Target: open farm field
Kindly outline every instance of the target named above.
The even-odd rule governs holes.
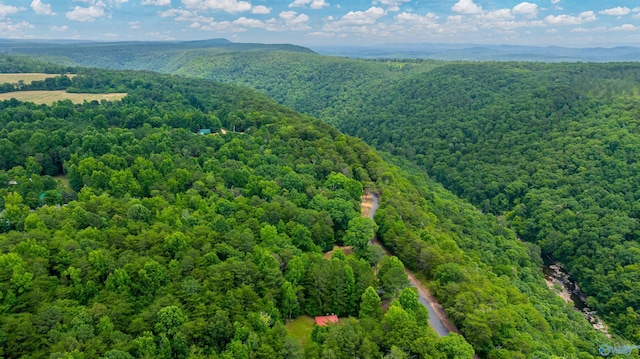
[[[70,100],[75,104],[80,104],[85,101],[91,101],[95,100],[99,101],[103,99],[112,101],[121,99],[127,95],[126,93],[113,93],[103,94],[81,93],[69,93],[63,90],[58,90],[54,91],[20,91],[4,93],[0,94],[0,100],[7,100],[15,97],[18,100],[26,102],[33,102],[39,104],[51,104],[56,101],[65,100]]]
[[[0,83],[19,83],[20,80],[27,84],[33,81],[40,81],[44,80],[48,78],[53,78],[59,76],[59,74],[35,73],[0,73]],[[76,76],[75,74],[66,74],[67,77],[72,78]]]

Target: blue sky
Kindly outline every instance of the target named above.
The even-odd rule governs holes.
[[[532,0],[526,1],[488,0],[242,0],[0,0],[0,38],[61,39],[82,39],[106,41],[149,40],[191,40],[223,37],[239,42],[291,43],[305,45],[369,45],[387,43],[466,43],[489,44],[552,45],[575,47],[632,45],[640,46],[640,0]]]

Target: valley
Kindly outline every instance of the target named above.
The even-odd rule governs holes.
[[[112,229],[119,244],[115,251],[154,246],[141,237],[162,228],[161,223],[183,228],[189,239],[176,249],[184,258],[169,250],[156,249],[149,257],[170,269],[172,259],[184,267],[181,273],[201,285],[211,285],[197,268],[205,264],[193,250],[200,251],[209,265],[231,270],[244,255],[271,275],[268,289],[256,276],[254,291],[277,304],[278,313],[265,301],[257,312],[276,318],[266,329],[246,329],[260,337],[298,315],[334,312],[351,319],[304,344],[304,357],[319,357],[324,349],[341,345],[335,338],[355,332],[360,348],[388,354],[402,341],[405,353],[427,358],[456,347],[458,357],[515,358],[597,357],[599,345],[638,341],[640,299],[633,283],[640,282],[638,228],[637,151],[640,66],[634,63],[479,63],[402,59],[361,60],[322,56],[300,47],[203,42],[173,46],[128,44],[49,46],[11,44],[12,50],[32,59],[34,72],[46,67],[79,74],[55,90],[128,93],[121,103],[82,104],[72,108],[53,103],[59,114],[82,112],[88,126],[75,142],[59,133],[58,144],[39,150],[24,132],[61,117],[42,115],[30,104],[2,102],[6,112],[1,148],[8,154],[0,163],[8,176],[25,176],[16,166],[50,176],[65,174],[85,213],[86,228]],[[597,311],[607,324],[608,332],[596,331],[581,313],[568,306],[544,280],[542,255],[564,264],[582,290],[589,307]],[[397,259],[379,258],[374,250],[326,252],[335,246],[346,248],[345,238],[356,235],[357,203],[364,188],[376,188],[367,217],[377,216],[377,242]],[[428,318],[445,322],[427,330],[419,320],[406,324],[422,334],[403,342],[390,319],[427,315],[407,303],[431,303]],[[361,310],[368,288],[395,291],[396,308],[384,315]],[[216,345],[198,342],[196,323],[179,327],[188,342],[216,352],[234,352],[252,341],[223,338]],[[35,222],[7,229],[2,241],[27,232],[57,229],[44,208],[36,210],[46,228]],[[152,212],[136,225],[138,215],[115,209],[108,214],[98,204],[111,196],[125,209],[138,203]],[[160,157],[151,165],[135,158],[148,152],[171,156],[185,171],[163,171]],[[182,307],[187,313],[203,313],[182,291],[157,302]],[[122,314],[116,326],[121,333],[142,340],[149,327],[124,321]],[[81,273],[82,283],[92,280],[104,299],[113,288],[102,287],[94,267]],[[83,69],[78,66],[158,71],[173,75]],[[280,265],[257,259],[261,252],[243,242],[266,247]],[[110,264],[103,277],[123,268],[130,277],[141,264],[120,267]],[[23,189],[22,204],[35,208],[38,204],[31,190]],[[144,305],[132,305],[139,318],[151,316]],[[216,303],[223,317],[240,308]],[[189,137],[204,127],[220,135]],[[396,286],[417,285],[417,298]],[[200,242],[206,227],[216,233],[208,242]],[[4,201],[24,210],[5,189]],[[396,275],[399,259],[410,277]],[[164,193],[165,204],[154,203],[154,196]],[[16,62],[9,57],[1,61],[9,69]],[[335,286],[336,278],[356,286]],[[168,204],[175,207],[173,215],[162,209]],[[221,128],[237,128],[237,132],[221,133]],[[236,222],[221,223],[230,215]]]

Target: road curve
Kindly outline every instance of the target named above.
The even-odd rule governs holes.
[[[428,290],[417,278],[411,271],[405,268],[406,273],[412,286],[417,289],[419,297],[419,302],[426,307],[429,313],[429,321],[430,325],[440,337],[445,336],[450,332],[454,332],[459,334],[459,332],[453,323],[449,319],[441,306]],[[372,219],[379,206],[379,196],[374,193],[363,196],[362,207],[362,214]],[[368,243],[379,246],[384,250],[387,256],[393,256],[374,236]]]

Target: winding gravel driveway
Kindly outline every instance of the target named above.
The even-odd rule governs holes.
[[[429,323],[439,336],[445,336],[450,332],[459,333],[458,329],[454,325],[447,316],[442,307],[438,302],[431,294],[427,287],[423,285],[409,269],[405,268],[405,271],[410,281],[411,285],[417,289],[419,297],[419,302],[427,308],[429,313]],[[374,193],[363,196],[362,201],[362,214],[372,219],[374,218],[375,213],[379,206],[379,196]],[[387,256],[393,256],[374,236],[368,243],[379,246],[384,250]]]

